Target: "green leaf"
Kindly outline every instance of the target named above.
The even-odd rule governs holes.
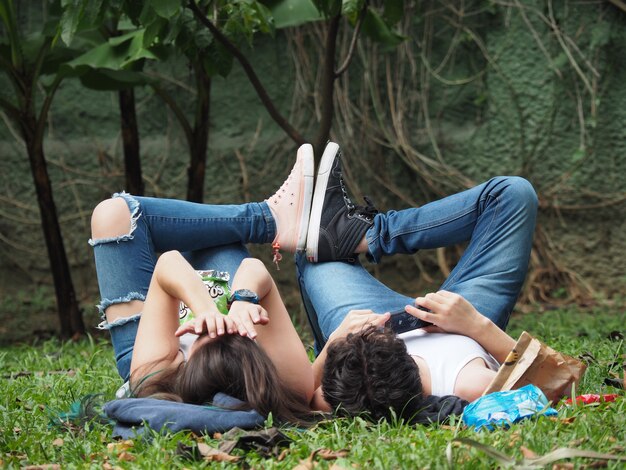
[[[378,13],[377,13],[370,8],[367,11],[363,22],[362,29],[365,34],[373,40],[384,45],[388,48],[393,48],[403,42],[405,38],[391,29]]]
[[[151,50],[144,47],[143,40],[144,30],[140,29],[121,36],[111,38],[106,42],[90,50],[68,63],[69,67],[76,68],[81,66],[85,66],[96,69],[99,68],[105,68],[115,70],[119,70],[130,66],[137,61],[145,59],[159,59]]]
[[[205,55],[205,59],[203,60],[203,64],[208,75],[211,76],[219,75],[226,77],[231,72],[233,65],[233,57],[220,42],[215,41],[204,51]]]
[[[150,81],[144,74],[138,72],[123,70],[95,69],[87,69],[80,77],[80,81],[85,87],[96,90],[105,91],[115,91],[143,85]]]
[[[150,47],[166,28],[168,24],[168,21],[162,18],[159,18],[146,26],[143,38],[143,47]]]
[[[322,20],[323,16],[311,0],[270,0],[265,2],[273,18],[275,27],[280,29],[289,27],[298,26],[309,22]]]
[[[356,18],[357,19],[360,12],[363,7],[364,0],[343,0],[342,5],[342,14],[348,18],[352,23],[356,22]]]
[[[78,27],[83,13],[83,2],[80,0],[62,0],[63,14],[59,26],[61,30],[61,38],[64,43],[69,46]]]
[[[149,2],[156,13],[158,15],[162,18],[168,19],[178,13],[181,8],[181,0],[153,0]]]
[[[385,0],[384,5],[384,10],[383,17],[388,24],[396,24],[403,18],[404,14],[404,0]]]

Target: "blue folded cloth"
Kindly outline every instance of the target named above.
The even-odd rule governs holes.
[[[211,434],[217,432],[225,432],[234,427],[245,429],[251,429],[263,425],[266,418],[254,410],[233,410],[244,403],[224,393],[217,393],[214,398],[212,406],[204,406],[147,398],[129,398],[110,401],[104,405],[104,413],[111,419],[115,421],[113,436],[125,439],[143,434],[147,428],[160,432],[168,431],[175,432],[182,430],[190,430],[197,434]]]

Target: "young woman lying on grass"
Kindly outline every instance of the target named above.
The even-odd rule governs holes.
[[[291,220],[306,231],[313,185],[313,160],[311,146],[304,146],[299,152],[297,163],[284,185],[266,202],[237,205],[208,205],[172,200],[133,196],[123,193],[99,204],[92,215],[92,240],[102,301],[99,307],[104,315],[102,327],[110,330],[119,373],[124,380],[130,379],[130,389],[135,397],[153,396],[197,404],[209,403],[218,390],[241,400],[263,414],[271,413],[279,421],[296,422],[311,420],[310,402],[314,392],[312,368],[304,347],[293,325],[275,284],[262,262],[250,258],[242,243],[265,243],[273,241],[289,251],[304,247],[305,237],[299,241]],[[232,298],[227,311],[220,311],[195,269],[216,269],[225,280],[232,276]],[[182,300],[194,313],[195,319],[179,325],[179,307]]]

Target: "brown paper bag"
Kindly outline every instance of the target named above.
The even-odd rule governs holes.
[[[529,384],[534,384],[542,390],[548,399],[555,403],[561,398],[570,395],[573,383],[577,384],[580,378],[586,369],[586,365],[574,358],[558,352],[541,342],[524,331],[518,340],[514,348],[510,353],[485,391],[484,394],[500,391],[516,389]]]

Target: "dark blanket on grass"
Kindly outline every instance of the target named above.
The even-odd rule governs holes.
[[[254,410],[242,410],[232,409],[240,406],[244,403],[223,393],[217,393],[214,398],[212,406],[204,406],[147,398],[131,398],[114,400],[105,404],[104,411],[109,418],[115,421],[113,436],[125,439],[145,432],[147,427],[158,432],[165,431],[176,432],[182,430],[190,430],[197,434],[211,434],[217,432],[225,432],[234,427],[245,429],[252,429],[263,425],[266,418]]]
[[[158,432],[165,431],[176,432],[182,430],[190,430],[197,434],[211,434],[217,432],[225,432],[235,427],[243,429],[252,429],[263,425],[266,418],[254,410],[240,410],[232,409],[243,405],[241,401],[222,393],[217,393],[214,398],[212,406],[202,406],[148,398],[131,398],[114,400],[105,404],[104,411],[107,417],[115,421],[113,436],[126,439],[145,432],[147,427]],[[437,397],[429,396],[424,399],[424,407],[414,419],[414,424],[442,423],[451,415],[460,416],[468,402],[454,396]]]

